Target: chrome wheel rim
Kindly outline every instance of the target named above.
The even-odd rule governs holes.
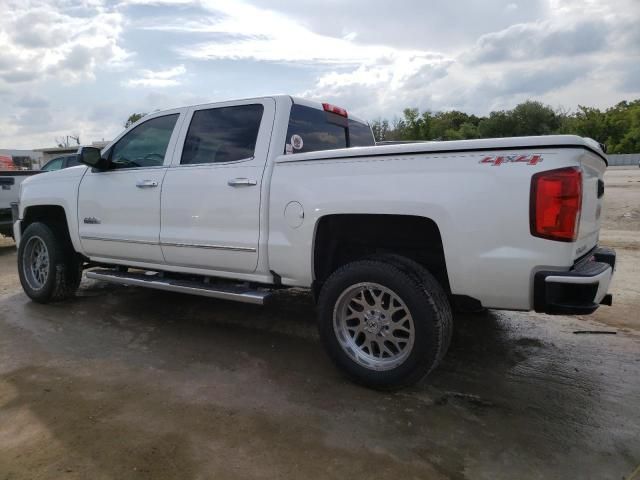
[[[38,236],[34,236],[29,238],[25,247],[23,257],[23,272],[28,285],[34,290],[38,290],[44,287],[48,279],[50,262],[48,249],[44,241]]]
[[[390,289],[375,283],[366,282],[352,285],[341,294],[336,303],[333,315],[333,325],[335,334],[342,349],[357,363],[366,368],[377,371],[390,370],[402,364],[411,353],[415,338],[415,326],[410,311],[400,296]]]

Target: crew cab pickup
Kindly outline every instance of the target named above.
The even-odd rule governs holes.
[[[278,289],[300,286],[311,290],[317,303],[320,337],[333,361],[354,380],[376,388],[396,388],[415,382],[431,371],[444,356],[452,336],[452,308],[533,310],[553,314],[589,314],[612,297],[607,293],[615,265],[615,252],[598,245],[607,158],[597,142],[575,136],[531,137],[385,145],[376,145],[369,126],[342,108],[283,95],[166,110],[144,117],[102,150],[84,146],[79,152],[80,166],[28,178],[23,184],[13,232],[19,245],[18,266],[23,289],[33,300],[44,303],[73,296],[83,276],[104,281],[262,304]]]

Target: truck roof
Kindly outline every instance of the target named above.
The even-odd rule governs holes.
[[[223,103],[239,101],[261,100],[267,98],[272,98],[276,100],[289,100],[296,104],[302,105],[316,109],[323,110],[323,102],[318,100],[313,100],[301,97],[284,94],[275,94],[273,95],[268,95],[256,97],[238,98],[221,100],[217,102],[212,102],[202,103],[184,106],[182,107],[192,107],[205,105],[211,103]],[[352,114],[350,110],[343,105],[337,105],[346,109],[348,113],[348,117],[353,120],[361,123],[368,124],[368,122],[359,117]],[[155,115],[172,109],[165,109],[154,113],[153,114]]]

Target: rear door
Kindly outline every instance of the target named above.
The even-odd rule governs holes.
[[[159,264],[165,263],[159,243],[160,225],[160,194],[164,176],[170,163],[178,134],[182,109],[153,115],[124,134],[109,150],[110,168],[105,171],[88,170],[81,182],[78,195],[78,220],[80,237],[85,253],[92,258],[135,261]]]
[[[166,262],[171,265],[234,272],[252,272],[257,268],[260,220],[261,186],[268,153],[275,112],[275,100],[267,98],[194,107],[189,111],[178,144],[174,161],[167,173],[163,185],[160,241]]]

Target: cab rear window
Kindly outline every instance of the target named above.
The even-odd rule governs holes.
[[[375,142],[371,130],[367,124],[345,118],[339,115],[315,108],[294,104],[291,111],[285,146],[285,153],[301,153],[351,147],[360,146],[374,146]]]

